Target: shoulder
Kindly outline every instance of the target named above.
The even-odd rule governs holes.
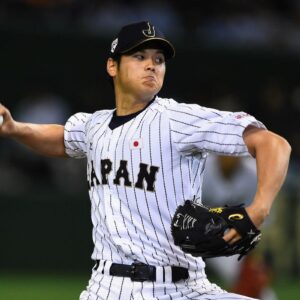
[[[89,123],[100,121],[101,121],[102,118],[104,118],[112,113],[113,110],[100,110],[93,113],[79,112],[76,113],[69,117],[69,118],[66,123],[65,127],[67,128],[77,126],[87,125]]]
[[[78,112],[70,116],[65,125],[66,128],[73,127],[77,125],[86,123],[87,119],[89,119],[91,115],[91,114],[83,112]]]
[[[155,105],[154,107],[161,111],[165,111],[170,117],[177,118],[188,118],[186,117],[192,118],[192,117],[204,119],[209,120],[209,119],[221,117],[229,114],[231,112],[221,111],[216,109],[205,107],[195,103],[191,103],[179,102],[171,98],[163,98],[157,97],[154,103]]]
[[[114,110],[101,110],[97,111],[90,115],[90,119],[97,122],[101,121],[106,118],[112,115],[112,114]]]

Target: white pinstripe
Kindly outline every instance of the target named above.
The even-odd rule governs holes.
[[[67,155],[77,158],[87,157],[87,175],[90,186],[91,209],[93,226],[93,240],[95,245],[92,258],[127,264],[137,261],[157,266],[180,266],[185,267],[195,274],[194,282],[201,283],[201,289],[193,286],[193,291],[187,287],[190,281],[184,284],[164,283],[162,296],[157,296],[160,285],[151,283],[133,283],[131,293],[119,299],[141,299],[135,296],[135,287],[142,288],[146,300],[149,295],[147,288],[158,299],[164,299],[163,293],[171,294],[166,299],[224,299],[222,298],[203,298],[203,294],[207,295],[216,289],[207,281],[204,271],[204,263],[201,258],[197,258],[187,255],[174,245],[170,230],[171,219],[178,205],[187,199],[195,199],[201,201],[202,178],[207,154],[211,152],[236,156],[249,155],[242,137],[243,129],[250,124],[263,127],[256,119],[243,113],[222,112],[197,105],[180,104],[171,99],[164,99],[157,97],[152,104],[130,121],[112,130],[108,126],[113,114],[112,110],[99,111],[93,114],[78,113],[69,119],[65,127],[65,145]],[[95,293],[95,299],[101,299],[104,290],[117,289],[122,281],[103,274],[93,274],[88,290],[90,298]],[[143,176],[142,189],[138,184],[139,176],[142,168],[140,164],[146,165],[146,172],[150,175],[151,166],[155,172],[153,186]],[[170,269],[166,268],[164,278],[170,279]],[[135,148],[131,145],[133,141],[139,141],[139,146]],[[128,284],[128,278],[124,278],[123,284]],[[112,297],[109,293],[109,299],[118,299]],[[217,294],[222,292],[217,288]],[[182,298],[185,290],[187,294]]]

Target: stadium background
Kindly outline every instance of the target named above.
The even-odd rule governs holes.
[[[274,286],[281,299],[294,299],[299,294],[300,250],[299,240],[300,160],[300,1],[245,1],[224,0],[205,3],[196,0],[176,1],[142,1],[24,0],[12,0],[0,2],[0,102],[9,107],[17,120],[35,122],[64,123],[70,114],[80,111],[91,112],[98,109],[115,107],[112,92],[105,70],[106,60],[112,38],[123,24],[148,19],[166,32],[176,47],[176,59],[168,63],[166,83],[161,95],[184,101],[227,110],[244,110],[262,120],[268,128],[286,137],[293,147],[291,164],[287,180],[272,213],[272,226],[267,228],[266,237],[262,244],[270,243],[274,265]],[[90,217],[84,161],[68,161],[57,159],[47,159],[33,154],[12,141],[0,139],[0,299],[60,299],[67,300],[76,298],[87,282],[92,264],[90,256],[92,250]]]

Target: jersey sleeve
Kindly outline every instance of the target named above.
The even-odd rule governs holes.
[[[246,127],[250,125],[260,128],[266,128],[263,124],[252,116],[244,112],[233,112],[221,111],[204,107],[194,104],[180,104],[168,109],[172,134],[172,138],[177,148],[182,154],[189,155],[199,152],[206,152],[215,153],[220,155],[241,156],[245,156],[250,155],[243,139],[243,133]]]
[[[78,113],[71,116],[67,121],[65,125],[64,131],[64,135],[65,151],[68,156],[75,158],[82,158],[86,157],[87,149],[87,141],[86,137],[87,133],[86,134],[88,120],[90,119],[91,114],[83,113]]]

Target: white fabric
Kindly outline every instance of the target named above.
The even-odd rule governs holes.
[[[113,115],[113,110],[98,111],[93,114],[79,113],[71,117],[65,125],[65,141],[66,153],[75,158],[87,157],[87,176],[90,188],[91,210],[92,215],[94,250],[92,256],[94,260],[107,260],[117,263],[130,264],[135,261],[156,266],[181,266],[196,274],[201,286],[201,293],[211,294],[212,286],[206,279],[203,260],[186,254],[174,244],[170,229],[171,220],[177,207],[189,198],[201,202],[202,179],[207,153],[213,153],[240,156],[249,155],[242,136],[244,130],[250,124],[264,128],[262,124],[254,118],[242,112],[236,113],[224,112],[195,105],[178,103],[174,100],[156,97],[155,101],[134,118],[113,130],[108,127]],[[99,277],[96,273],[88,292],[100,295],[99,291],[108,284],[113,290],[120,282],[120,278]],[[155,285],[155,292],[157,299],[165,299],[162,295],[175,294],[182,295],[182,290],[187,289],[187,293],[191,293],[187,282],[178,286]],[[153,283],[143,283],[142,288],[147,295],[147,289],[153,291]],[[132,283],[132,289],[139,287],[139,283]],[[130,299],[144,299],[134,296]]]
[[[172,271],[171,266],[166,266],[165,268],[164,266],[165,276],[165,282],[167,283],[171,283],[172,281]]]
[[[162,300],[172,299],[181,300],[251,300],[255,300],[255,299],[227,292],[222,290],[215,285],[210,283],[207,279],[201,279],[190,281],[189,283],[182,281],[175,284],[169,283],[137,282],[132,282],[130,278],[124,277],[109,276],[98,271],[94,271],[88,285],[87,289],[81,293],[80,300],[124,300],[139,299],[151,300],[149,299]]]
[[[163,277],[163,267],[158,267],[160,266],[156,267],[156,282],[161,283],[163,283],[164,282]]]

